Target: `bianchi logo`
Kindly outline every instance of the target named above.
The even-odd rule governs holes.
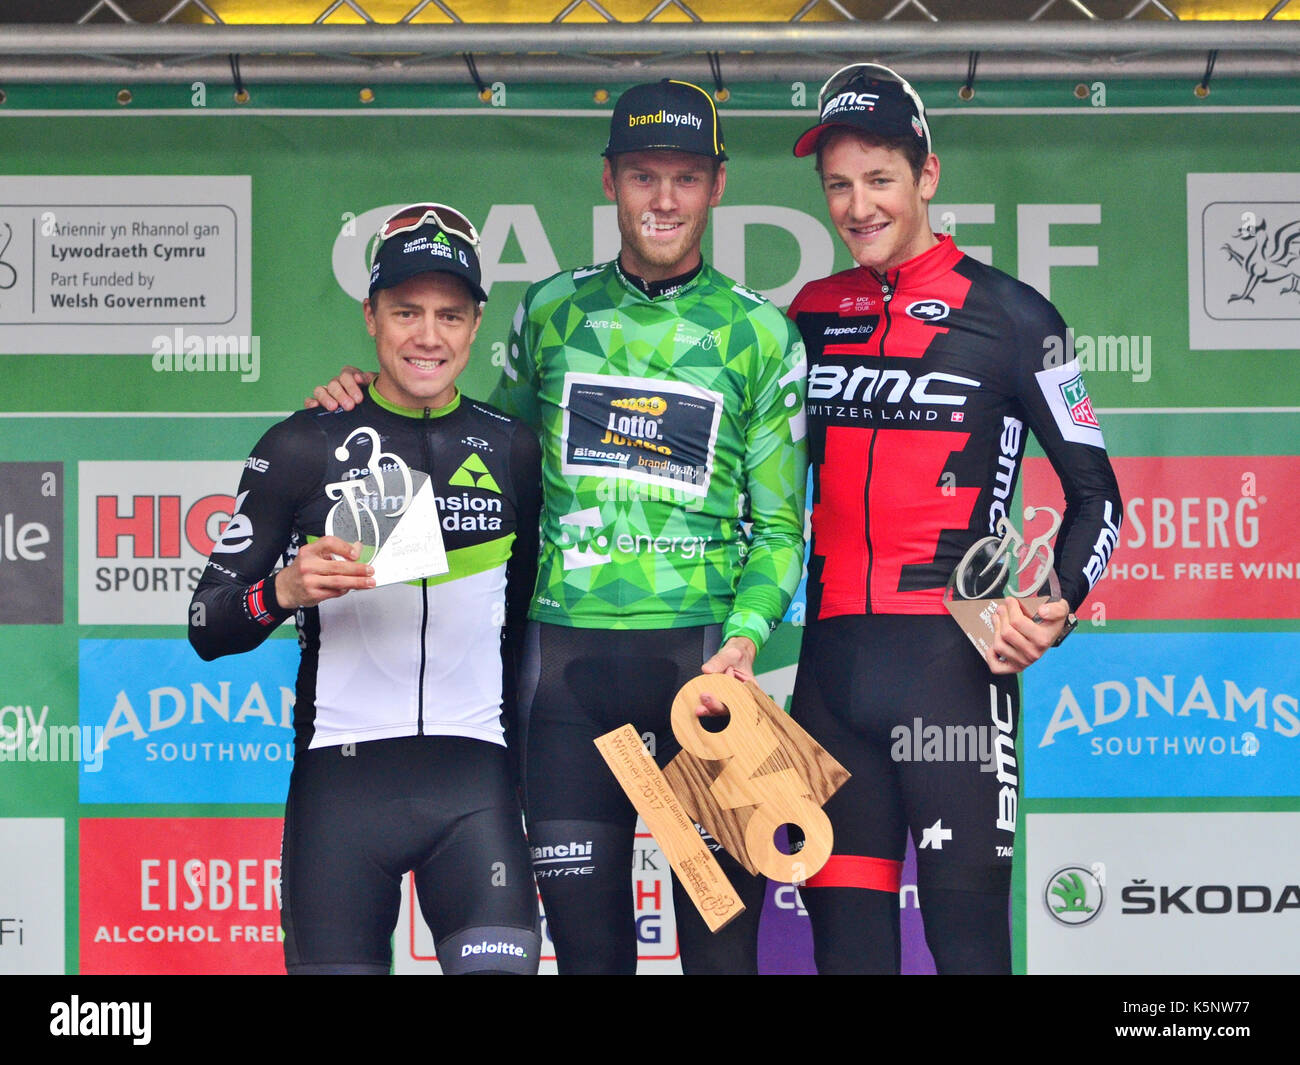
[[[561,843],[530,846],[535,878],[540,880],[574,876],[592,876],[596,870],[593,861],[593,844],[591,840]]]
[[[1092,869],[1079,865],[1070,865],[1059,869],[1049,877],[1043,896],[1048,913],[1058,922],[1065,925],[1078,926],[1089,923],[1100,913],[1103,906],[1105,893],[1102,883]]]
[[[910,317],[927,322],[934,322],[946,318],[950,312],[950,306],[943,301],[936,299],[926,299],[914,302],[906,307],[906,312]]]
[[[449,484],[462,487],[474,487],[501,495],[501,489],[487,468],[481,457],[475,453],[471,453],[449,479]]]

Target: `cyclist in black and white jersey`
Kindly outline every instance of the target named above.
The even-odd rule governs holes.
[[[205,659],[252,649],[294,614],[302,650],[294,715],[296,753],[286,811],[282,873],[282,910],[287,968],[293,973],[387,973],[403,877],[413,870],[417,895],[444,972],[535,973],[540,944],[536,895],[501,718],[512,702],[516,655],[535,575],[540,497],[538,444],[527,426],[459,394],[454,381],[467,364],[483,300],[475,229],[459,213],[438,204],[418,204],[386,221],[363,308],[381,368],[363,401],[348,412],[302,411],[269,429],[246,462],[234,514],[219,538],[193,599],[190,640]],[[362,542],[378,548],[377,524],[421,539],[440,531],[445,571],[376,587],[375,568],[361,558]]]

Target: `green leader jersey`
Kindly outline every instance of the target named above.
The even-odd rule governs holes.
[[[646,630],[724,623],[723,639],[743,634],[760,648],[785,611],[802,572],[806,454],[804,419],[805,359],[798,333],[774,305],[706,265],[682,286],[652,299],[626,278],[616,262],[555,275],[530,287],[515,317],[503,377],[489,402],[532,425],[542,440],[543,501],[539,571],[531,619],[571,627]]]

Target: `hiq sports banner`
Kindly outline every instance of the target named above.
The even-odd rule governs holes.
[[[0,357],[11,381],[0,426],[0,839],[19,856],[0,888],[0,972],[269,972],[279,967],[277,833],[292,756],[291,709],[298,645],[285,627],[254,653],[202,664],[186,643],[189,599],[210,550],[230,531],[241,467],[258,437],[345,364],[375,365],[362,317],[370,236],[390,209],[416,201],[450,202],[480,226],[486,307],[463,390],[486,399],[504,362],[511,318],[530,282],[617,254],[617,217],[599,182],[615,85],[507,85],[487,103],[460,86],[381,86],[366,104],[349,85],[258,87],[244,107],[213,87],[137,85],[127,106],[107,86],[12,86],[0,119]],[[1081,609],[1079,631],[1025,674],[1018,764],[1024,767],[1012,917],[1017,971],[1066,971],[1082,934],[1097,968],[1138,972],[1185,919],[1214,922],[1217,971],[1265,971],[1284,963],[1259,935],[1231,935],[1231,922],[1250,922],[1257,893],[1211,918],[1221,893],[1205,888],[1202,912],[1147,915],[1141,891],[1108,907],[1090,931],[1068,927],[1042,901],[1060,867],[1080,862],[1204,887],[1211,870],[1300,811],[1297,498],[1300,329],[1300,88],[1287,81],[1217,81],[1203,100],[1183,84],[1122,81],[984,84],[964,103],[952,83],[922,85],[943,170],[930,221],[968,253],[1040,289],[1064,314],[1086,387],[1067,401],[1097,419],[1125,495],[1110,570]],[[736,85],[720,109],[728,154],[726,191],[704,238],[704,253],[722,271],[785,307],[804,283],[852,265],[830,224],[812,160],[794,160],[790,147],[813,118],[819,71],[802,82]],[[643,966],[674,970],[678,959],[662,856],[648,842],[633,874]],[[768,972],[812,971],[806,919],[795,888],[772,888],[761,943]],[[789,701],[801,629],[784,624],[766,647],[759,669],[779,704]],[[406,900],[394,944],[397,971],[431,971],[433,944]],[[1021,480],[1021,504],[1059,506],[1060,489],[1046,459],[1031,446]],[[928,971],[914,884],[901,895],[906,970]],[[1198,857],[1135,853],[1129,825],[1156,839],[1174,816]],[[1285,856],[1253,873],[1277,901],[1300,876]],[[1197,832],[1227,811],[1268,831]],[[1296,910],[1282,906],[1268,927],[1294,939]]]

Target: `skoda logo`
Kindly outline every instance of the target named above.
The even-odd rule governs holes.
[[[1080,865],[1069,865],[1059,869],[1049,877],[1044,889],[1043,899],[1048,913],[1059,923],[1074,926],[1084,925],[1092,921],[1101,911],[1104,901],[1104,887],[1091,869]]]
[[[910,316],[921,321],[932,322],[941,320],[949,315],[950,308],[944,301],[936,299],[926,299],[914,302],[906,308],[906,313]]]

